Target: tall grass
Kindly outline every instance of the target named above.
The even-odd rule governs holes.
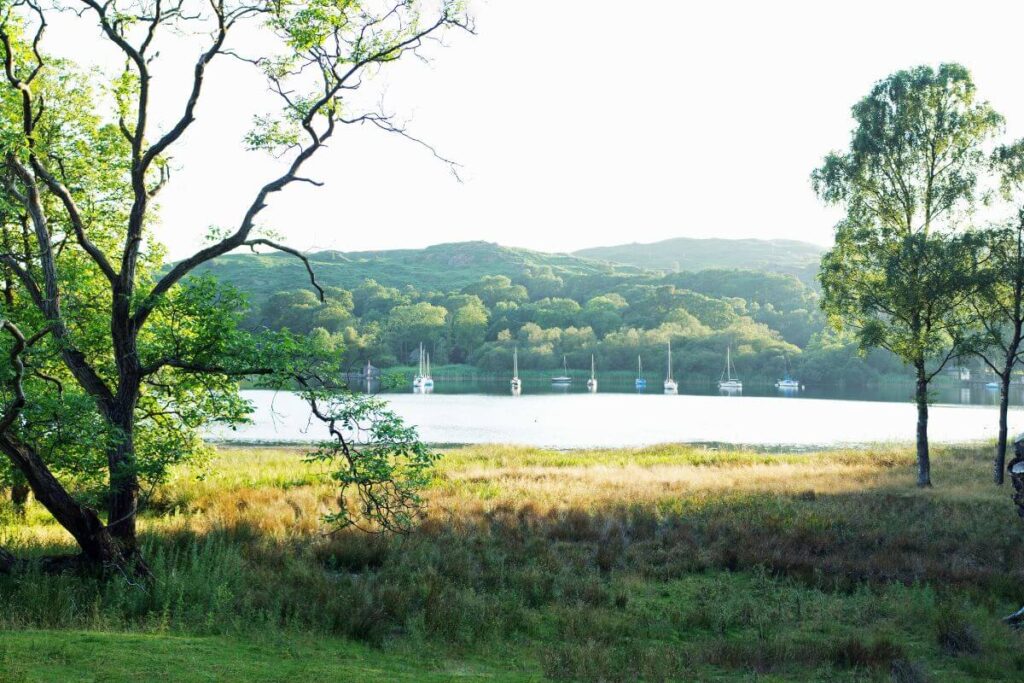
[[[898,447],[795,455],[667,446],[636,451],[556,452],[508,447],[469,447],[447,453],[427,494],[429,509],[417,532],[403,537],[332,532],[321,525],[322,515],[336,505],[335,494],[294,450],[222,450],[208,475],[183,469],[156,495],[142,525],[145,553],[158,579],[151,585],[36,574],[0,578],[0,628],[62,628],[210,634],[280,631],[341,635],[381,645],[401,641],[457,653],[483,652],[524,661],[552,679],[695,679],[762,671],[797,678],[896,678],[900,680],[1017,676],[1024,670],[1024,641],[996,619],[1024,600],[1024,546],[1007,494],[987,484],[987,452],[970,448],[941,448],[935,458],[933,492],[913,487],[912,454]],[[0,542],[23,554],[43,554],[68,546],[64,533],[33,506],[26,521],[0,512]]]

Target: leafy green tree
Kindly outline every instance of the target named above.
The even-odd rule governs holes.
[[[555,275],[551,266],[529,269],[521,276],[520,280],[523,285],[527,289],[531,299],[535,300],[560,296],[564,288],[564,281],[562,277]]]
[[[928,440],[928,389],[930,381],[958,351],[957,343],[963,338],[961,311],[971,280],[974,254],[971,239],[950,237],[963,211],[969,211],[975,201],[979,174],[985,167],[983,144],[998,131],[1002,119],[989,105],[976,99],[975,86],[966,68],[955,64],[943,64],[937,69],[925,66],[895,73],[874,86],[868,95],[852,108],[855,125],[848,151],[830,154],[812,176],[816,191],[826,203],[842,205],[847,213],[836,229],[836,245],[823,257],[820,277],[824,296],[823,305],[834,325],[848,324],[858,332],[863,349],[878,346],[889,349],[913,368],[916,376],[918,486],[931,486]]]
[[[392,308],[398,305],[410,303],[409,299],[396,288],[383,286],[372,279],[366,279],[353,292],[354,314],[368,320],[381,320],[385,318]]]
[[[322,306],[321,300],[314,292],[307,289],[301,289],[274,293],[268,298],[261,309],[261,323],[269,329],[282,330],[286,329],[298,333],[308,333],[314,326],[314,318]]]
[[[608,333],[620,328],[623,324],[622,311],[627,308],[628,304],[620,294],[611,293],[594,297],[588,300],[578,317],[583,324],[591,327],[600,338]]]
[[[1008,430],[1007,422],[1011,376],[1021,357],[1021,345],[1024,338],[1024,206],[1019,206],[1017,220],[987,232],[976,294],[970,301],[980,333],[972,340],[974,353],[1000,378],[999,427],[994,465],[994,481],[998,486],[1004,483]],[[1007,199],[1020,203],[1021,193],[1024,188],[1024,140],[999,147],[993,155],[995,169],[999,175],[1003,192]]]
[[[277,333],[250,335],[238,326],[245,302],[234,292],[191,274],[199,267],[238,248],[273,247],[302,259],[312,277],[310,263],[300,253],[257,232],[256,224],[272,197],[294,184],[313,182],[301,172],[343,125],[367,123],[400,135],[404,132],[377,110],[362,110],[349,96],[366,82],[363,76],[420,49],[425,41],[468,23],[459,3],[444,1],[434,9],[404,0],[389,7],[357,1],[260,2],[238,5],[217,0],[185,10],[158,2],[80,0],[80,12],[66,15],[79,23],[81,36],[97,36],[96,51],[116,50],[125,68],[100,89],[74,63],[49,57],[42,31],[56,5],[4,2],[0,8],[0,46],[4,59],[0,105],[0,273],[10,293],[0,304],[0,353],[10,361],[0,366],[0,450],[28,482],[35,497],[76,540],[82,555],[52,562],[148,573],[138,542],[136,522],[144,484],[159,481],[171,465],[200,451],[199,428],[213,421],[238,422],[250,409],[237,393],[237,378],[251,376],[277,388],[300,382],[314,410],[324,396],[316,379],[336,370],[320,344]],[[153,237],[156,197],[168,178],[170,153],[195,121],[211,63],[225,59],[228,36],[243,30],[259,35],[264,54],[231,53],[257,68],[280,99],[281,112],[260,119],[246,139],[251,149],[271,152],[284,163],[282,171],[258,189],[236,225],[212,232],[208,246],[165,268],[162,249]],[[401,463],[423,460],[391,421],[381,427],[396,435],[396,452],[365,468],[345,445],[344,414],[320,413],[331,427],[340,481],[383,503],[365,511],[373,523],[386,526],[413,501],[402,488]],[[190,84],[176,116],[164,130],[153,124],[154,70],[167,53],[159,47],[182,36],[205,36],[201,53],[187,68]],[[0,550],[0,571],[17,566],[11,554]]]
[[[507,302],[519,304],[525,303],[530,299],[526,288],[521,285],[515,285],[509,277],[503,275],[483,276],[479,282],[470,285],[461,290],[466,294],[470,294],[478,296],[488,308],[493,308],[500,302]]]
[[[451,315],[451,342],[457,359],[463,360],[484,341],[488,327],[488,312],[481,301],[477,300],[466,303],[455,310]]]
[[[526,304],[523,308],[530,320],[536,322],[541,328],[567,327],[573,325],[581,310],[580,304],[571,299],[559,298],[547,298],[530,304]]]
[[[424,302],[397,306],[390,311],[387,319],[386,334],[392,349],[400,359],[406,360],[414,349],[418,349],[420,343],[426,344],[428,352],[444,336],[448,314],[447,309]]]

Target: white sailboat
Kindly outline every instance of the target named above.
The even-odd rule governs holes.
[[[572,380],[567,371],[567,361],[565,356],[563,356],[563,375],[552,377],[550,382],[555,385],[565,386],[571,384]]]
[[[413,387],[414,391],[422,390],[424,382],[424,356],[423,345],[421,342],[419,346],[418,363],[418,369],[413,381]]]
[[[514,396],[520,394],[522,387],[522,382],[518,375],[518,350],[516,346],[514,350],[513,359],[513,375],[510,384],[511,391]]]
[[[800,382],[797,380],[792,378],[790,370],[790,366],[788,361],[788,357],[784,357],[786,369],[784,377],[776,381],[775,387],[781,391],[798,391],[802,388]]]
[[[430,358],[429,353],[426,354],[425,367],[425,372],[422,385],[424,391],[432,391],[434,387],[434,381],[432,378],[430,370]]]
[[[635,387],[637,390],[641,390],[645,389],[647,384],[646,380],[643,376],[642,364],[642,360],[640,355],[638,355],[638,373],[637,377],[635,381]]]
[[[593,393],[597,391],[598,385],[595,372],[596,368],[594,355],[592,353],[592,361],[591,376],[587,382],[587,390]]]
[[[718,389],[725,391],[742,391],[742,382],[737,378],[733,377],[733,367],[731,361],[731,347],[727,347],[727,356],[725,369],[718,383]]]
[[[678,391],[678,383],[673,379],[672,368],[672,362],[671,341],[668,342],[667,367],[667,374],[664,383],[664,392],[667,394],[676,394]]]

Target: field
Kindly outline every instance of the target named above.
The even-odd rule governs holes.
[[[964,447],[936,449],[933,490],[914,489],[911,451],[900,446],[806,454],[716,451],[687,445],[631,451],[554,452],[512,447],[470,447],[448,451],[427,494],[429,508],[417,532],[403,538],[326,532],[319,519],[335,505],[334,492],[296,450],[223,448],[206,470],[182,470],[154,495],[144,520],[146,552],[158,579],[150,586],[72,577],[0,576],[0,681],[135,681],[171,673],[171,680],[326,681],[349,680],[835,680],[922,681],[1021,680],[1024,676],[1024,638],[998,621],[1024,603],[1024,526],[1013,512],[1008,491],[989,484],[988,448]],[[10,508],[0,508],[0,542],[19,554],[41,554],[67,547],[67,538],[36,506],[21,523]]]

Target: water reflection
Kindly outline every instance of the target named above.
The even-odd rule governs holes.
[[[433,396],[416,395],[406,392],[384,395],[395,411],[420,430],[422,438],[433,443],[514,443],[561,448],[634,446],[673,442],[708,442],[816,446],[887,441],[912,442],[915,433],[916,409],[907,398],[898,401],[848,400],[803,396],[801,401],[787,395],[751,396],[747,391],[724,398],[715,394],[666,396],[659,391],[588,394],[585,387],[564,395],[542,390],[545,385],[525,386],[521,397],[510,397],[508,381],[497,394],[444,394],[446,384],[438,380]],[[314,441],[324,437],[318,422],[310,419],[308,404],[288,392],[247,391],[242,394],[254,404],[253,423],[234,431],[219,427],[211,428],[210,437],[248,441]],[[998,412],[992,407],[939,404],[931,409],[930,436],[933,442],[960,442],[995,438]],[[1014,407],[1009,413],[1011,434],[1024,427],[1024,410]],[[979,400],[979,393],[968,387],[972,403]],[[962,397],[961,387],[950,388],[955,399]],[[899,391],[904,398],[913,392],[905,387]]]
[[[879,384],[867,387],[806,385],[799,387],[776,387],[774,383],[745,381],[742,390],[720,389],[712,382],[679,382],[677,392],[663,390],[661,381],[649,381],[639,386],[635,377],[599,377],[601,393],[624,394],[674,394],[697,396],[719,396],[778,397],[790,399],[833,399],[863,401],[905,402],[914,400],[915,388],[913,382]],[[931,403],[936,404],[992,406],[999,405],[999,389],[982,382],[934,384],[930,391]],[[430,393],[454,395],[463,394],[509,395],[509,378],[479,379],[449,379],[435,378],[435,386]],[[582,376],[577,382],[553,383],[547,378],[522,378],[520,390],[514,395],[572,394],[589,392],[586,381]],[[382,389],[379,380],[363,381],[354,384],[360,391],[391,394],[412,392],[410,388]],[[1010,388],[1010,405],[1024,405],[1024,384],[1013,384]]]

